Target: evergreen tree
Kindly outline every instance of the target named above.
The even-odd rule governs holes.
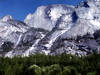
[[[51,65],[49,69],[49,75],[61,75],[61,69],[59,65],[57,64],[53,64],[55,65]]]

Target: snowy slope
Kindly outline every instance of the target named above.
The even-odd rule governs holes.
[[[88,1],[82,2],[78,5],[74,7],[75,6],[61,5],[57,5],[43,6],[39,7],[35,13],[30,15],[30,13],[25,20],[25,24],[26,22],[27,24],[37,28],[41,28],[49,30],[52,32],[53,28],[62,29],[58,31],[55,31],[51,34],[50,34],[46,40],[42,40],[48,43],[44,44],[41,45],[44,46],[48,49],[50,49],[55,41],[60,37],[61,38],[76,38],[78,36],[83,36],[87,34],[87,33],[92,34],[96,31],[100,29],[100,1],[90,0],[86,0]],[[72,49],[70,53],[74,52],[74,53],[76,52]],[[35,23],[35,21],[41,22],[39,23]],[[39,15],[41,18],[37,18]],[[78,52],[81,54],[82,54],[82,52]],[[36,17],[38,20],[35,20]],[[41,46],[40,48],[42,49]],[[44,50],[47,51],[49,50]],[[50,24],[47,24],[48,23]],[[45,26],[42,26],[43,25]],[[50,50],[49,51],[50,53]]]
[[[24,34],[20,36],[22,37],[18,39],[21,40],[17,42],[19,42],[17,46],[16,45],[16,49],[15,47],[14,50],[9,52],[4,55],[10,57],[11,57],[19,55],[26,56],[31,55],[29,54],[33,54],[37,51],[34,49],[36,49],[38,44],[43,37],[49,32],[42,29],[39,29],[31,28],[29,29],[24,33],[22,33]]]
[[[49,6],[42,6],[38,8],[34,14],[29,14],[24,21],[25,23],[32,27],[39,28],[44,28],[42,29],[50,30],[51,31],[55,26],[58,22],[57,23],[58,19],[61,19],[59,18],[63,15],[72,13],[73,10],[73,6],[61,5],[51,5]]]
[[[0,22],[6,22],[10,20],[13,20],[13,17],[11,15],[8,15],[4,16],[1,20],[0,18]]]
[[[35,13],[34,14],[30,14],[26,17],[25,22],[26,23],[31,26],[33,27],[46,29],[51,31],[54,27],[58,27],[63,29],[64,27],[64,29],[70,26],[72,27],[70,29],[69,32],[66,32],[66,33],[71,35],[67,35],[71,37],[72,36],[83,35],[87,33],[93,34],[95,30],[96,30],[100,29],[100,16],[99,18],[100,14],[100,4],[99,4],[100,2],[95,2],[94,0],[90,0],[87,2],[88,1],[82,2],[77,6],[78,7],[63,5],[57,5],[43,6],[39,7]],[[75,32],[77,33],[74,33]]]
[[[14,47],[15,48],[18,44],[20,40],[21,36],[24,32],[26,32],[29,27],[24,23],[20,21],[15,20],[11,17],[13,16],[7,15],[8,16],[4,16],[1,20],[0,18],[0,38],[4,41],[0,42],[1,46],[4,45],[5,42],[10,42],[14,44],[13,48]],[[2,49],[2,48],[1,47],[1,49]],[[3,50],[4,50],[4,49],[3,48]]]

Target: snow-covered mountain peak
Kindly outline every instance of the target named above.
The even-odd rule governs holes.
[[[30,13],[29,13],[26,18],[27,20],[32,18],[34,16]]]
[[[42,53],[54,55],[64,53],[81,55],[85,55],[92,52],[94,50],[100,51],[100,31],[96,31],[99,30],[100,30],[100,1],[98,0],[86,0],[76,5],[78,6],[73,6],[57,4],[45,6],[40,6],[36,11],[34,14],[30,14],[25,18],[24,23],[20,21],[14,20],[8,20],[13,18],[9,16],[8,17],[4,17],[4,21],[6,22],[1,22],[0,20],[0,36],[1,40],[3,39],[5,43],[6,40],[11,42],[15,44],[14,45],[13,51],[11,51],[5,55],[11,57],[17,55],[27,56],[31,54],[38,53]],[[1,45],[2,47],[2,43],[1,41]]]
[[[88,2],[100,2],[100,0],[85,0]]]
[[[25,32],[26,32],[29,27],[23,22],[22,21],[14,20],[12,16],[8,15],[6,16],[5,16],[1,19],[0,20],[0,38],[1,38],[5,41],[9,41],[15,44],[16,44],[21,35]],[[0,41],[0,43],[1,43],[1,42]]]
[[[11,15],[7,15],[5,16],[1,19],[0,20],[1,21],[5,22],[11,20],[13,20],[13,17]]]
[[[55,5],[53,5],[51,9],[48,11],[47,10],[48,15],[51,19],[53,21],[57,21],[61,16],[65,14],[70,13],[71,10],[67,10],[66,8],[66,11],[62,5],[53,6]],[[48,5],[48,7],[49,7],[49,6]]]
[[[74,7],[72,6],[64,5],[56,4],[56,5],[42,6],[39,7],[34,14],[29,14],[24,21],[25,23],[32,27],[39,28],[43,28],[43,29],[51,31],[56,25],[59,26],[60,19],[64,16],[67,16],[68,17],[70,13],[72,13],[74,9]]]
[[[79,4],[77,7],[77,8],[73,6],[63,5],[59,4],[55,5],[44,6],[40,6],[34,14],[28,15],[26,19],[25,18],[25,23],[31,26],[36,28],[40,28],[45,29],[50,31],[55,27],[63,29],[68,29],[69,32],[70,30],[70,32],[75,34],[76,37],[78,34],[79,32],[80,31],[74,32],[76,30],[80,30],[81,33],[79,35],[82,34],[80,35],[85,35],[87,33],[91,33],[91,34],[95,32],[93,31],[100,29],[100,16],[99,18],[100,14],[100,2],[95,0],[86,0],[88,1],[84,1],[80,3]],[[72,33],[71,36],[73,35]],[[85,21],[85,25],[84,23]],[[83,29],[80,29],[81,28]],[[77,35],[76,34],[77,32]]]

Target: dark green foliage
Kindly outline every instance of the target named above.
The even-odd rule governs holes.
[[[39,66],[35,65],[31,65],[28,69],[28,75],[41,75],[41,68]]]
[[[96,73],[94,72],[91,72],[87,73],[87,75],[96,75]]]
[[[71,75],[71,70],[69,68],[65,67],[62,73],[62,75]]]
[[[49,66],[45,66],[47,67],[42,67],[42,74],[40,75],[48,75],[49,70]]]
[[[64,54],[56,56],[45,55],[41,54],[32,55],[28,57],[20,57],[20,56],[12,58],[2,57],[0,57],[0,75],[100,75],[100,54],[97,54],[96,53],[86,56],[84,56],[80,57],[68,54]]]
[[[100,75],[100,61],[97,65],[97,70],[96,68],[97,72],[96,75]]]
[[[56,64],[52,65],[49,67],[49,73],[48,71],[49,74],[47,75],[61,75],[61,70],[60,65]]]
[[[62,73],[62,75],[78,75],[77,69],[75,67],[67,66],[68,67],[64,67],[64,69]]]

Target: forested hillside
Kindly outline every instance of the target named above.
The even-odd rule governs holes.
[[[41,54],[32,55],[28,57],[20,57],[20,56],[12,58],[2,57],[0,57],[0,75],[100,75],[100,54],[97,54],[96,53],[86,56],[79,57],[77,56],[64,54],[56,56],[45,55]]]

